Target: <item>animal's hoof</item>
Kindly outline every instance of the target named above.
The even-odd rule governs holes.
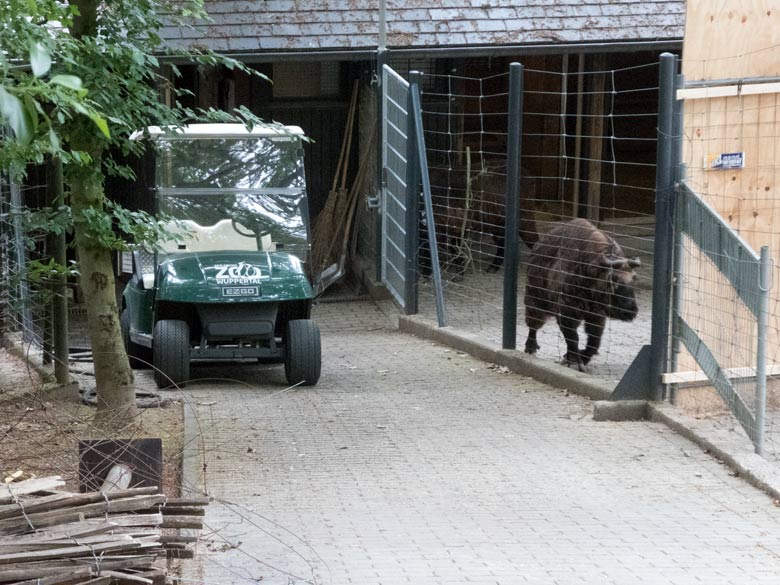
[[[566,366],[571,368],[575,368],[580,371],[585,371],[585,366],[582,361],[582,357],[578,353],[576,354],[571,353],[567,352],[564,357],[561,363]]]
[[[527,341],[525,345],[525,353],[533,355],[535,352],[541,348],[537,342],[533,342]]]

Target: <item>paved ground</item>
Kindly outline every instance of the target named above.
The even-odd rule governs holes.
[[[215,499],[205,518],[211,530],[198,560],[185,572],[184,582],[342,585],[409,584],[413,585],[626,583],[713,584],[777,583],[780,572],[780,511],[767,496],[730,474],[727,468],[663,426],[650,423],[593,423],[589,402],[495,368],[453,351],[386,329],[387,319],[371,302],[319,305],[317,315],[323,328],[324,370],[319,386],[286,391],[280,367],[238,366],[193,370],[193,375],[209,379],[189,384],[187,393],[202,440],[205,488]]]

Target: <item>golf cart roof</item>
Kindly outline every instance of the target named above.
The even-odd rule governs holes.
[[[208,124],[192,124],[176,128],[164,128],[157,126],[150,126],[144,131],[136,131],[131,134],[130,140],[137,140],[142,138],[146,135],[156,138],[160,136],[174,134],[194,138],[230,138],[255,137],[279,137],[290,136],[301,137],[305,134],[299,126],[255,126],[249,131],[244,124],[221,123],[210,123]]]

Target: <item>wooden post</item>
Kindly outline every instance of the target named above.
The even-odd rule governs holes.
[[[590,160],[588,178],[587,201],[587,218],[596,224],[600,220],[601,188],[603,145],[604,119],[603,115],[604,111],[605,98],[604,94],[606,77],[604,70],[606,66],[606,55],[596,55],[593,60],[594,73],[592,78],[589,114],[590,118],[589,129],[589,141],[588,156]]]

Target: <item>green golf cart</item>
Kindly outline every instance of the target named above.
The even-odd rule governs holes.
[[[320,331],[310,316],[314,293],[304,265],[309,253],[308,218],[300,127],[256,127],[250,131],[238,124],[196,124],[173,130],[152,127],[132,139],[151,139],[156,143],[146,175],[152,177],[156,209],[178,220],[170,225],[170,231],[178,235],[178,240],[162,244],[162,251],[134,250],[132,275],[122,294],[121,325],[125,346],[134,368],[152,362],[158,387],[181,386],[190,379],[190,362],[200,360],[283,361],[288,384],[314,385],[318,382],[321,368]]]

